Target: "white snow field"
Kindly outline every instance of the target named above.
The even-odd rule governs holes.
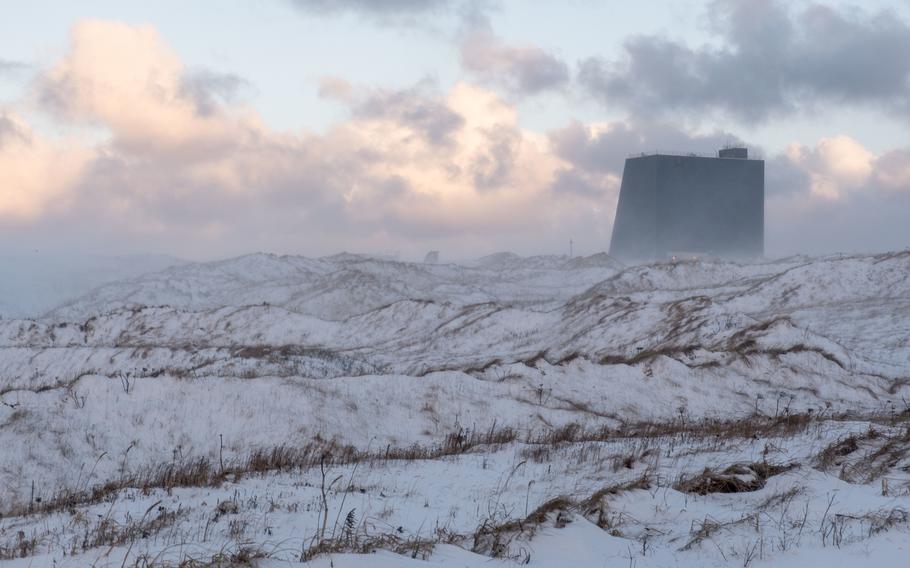
[[[466,265],[404,263],[346,254],[317,259],[254,255],[213,263],[185,264],[107,284],[33,319],[0,319],[0,565],[6,567],[311,566],[340,568],[538,566],[910,566],[910,257],[910,252],[789,259],[748,264],[702,259],[626,267],[607,256],[522,258],[503,252]]]

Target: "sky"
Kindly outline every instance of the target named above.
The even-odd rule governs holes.
[[[766,161],[766,250],[769,256],[897,250],[910,247],[910,147],[906,139],[910,107],[910,3],[899,1],[650,0],[646,2],[576,0],[259,0],[6,2],[0,29],[0,253],[18,253],[165,254],[199,261],[260,251],[315,256],[347,251],[420,259],[428,250],[439,250],[443,259],[469,258],[507,249],[521,254],[562,254],[572,239],[577,255],[608,250],[625,157],[644,151],[712,152],[728,143],[743,143]]]

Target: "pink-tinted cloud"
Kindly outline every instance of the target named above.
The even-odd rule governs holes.
[[[67,200],[72,185],[86,166],[91,157],[91,152],[77,141],[72,140],[55,142],[36,135],[29,124],[21,117],[11,112],[5,112],[0,109],[0,219],[27,221],[36,219],[45,208]]]
[[[70,48],[66,55],[41,77],[38,87],[38,97],[43,106],[61,120],[102,125],[111,131],[114,144],[126,151],[141,153],[167,153],[188,158],[227,147],[259,134],[261,129],[253,112],[213,105],[203,111],[198,104],[199,94],[186,87],[191,76],[178,57],[161,39],[152,26],[133,26],[117,22],[90,20],[77,23],[71,31]]]
[[[258,250],[326,254],[346,249],[371,252],[398,251],[417,257],[428,249],[440,249],[450,256],[473,256],[501,248],[527,253],[561,252],[571,237],[579,252],[606,250],[625,156],[631,153],[658,150],[711,151],[738,138],[726,132],[698,134],[670,125],[639,120],[597,124],[574,123],[544,135],[521,127],[515,105],[486,88],[462,82],[444,90],[425,82],[406,89],[375,89],[333,79],[324,81],[320,92],[342,104],[350,116],[322,133],[279,131],[266,127],[257,112],[231,95],[245,84],[242,78],[188,68],[151,27],[90,20],[74,26],[67,52],[34,82],[39,108],[55,121],[54,136],[44,132],[10,109],[0,111],[0,241],[30,247],[66,246],[98,251],[149,251],[204,258]],[[902,149],[876,155],[848,136],[832,136],[810,146],[796,144],[768,160],[768,250],[787,252],[900,247],[910,237],[906,222],[893,214],[910,206],[910,153]],[[829,219],[840,220],[834,232]]]
[[[68,51],[35,83],[39,105],[61,125],[91,125],[107,134],[100,142],[58,143],[63,160],[49,140],[28,143],[43,149],[22,161],[23,144],[0,146],[0,160],[21,162],[10,189],[4,189],[2,215],[19,218],[50,232],[71,231],[95,244],[116,235],[118,245],[176,253],[221,254],[260,249],[332,253],[342,247],[361,250],[422,248],[445,245],[464,251],[483,243],[488,247],[540,244],[540,226],[564,232],[580,215],[597,215],[590,234],[602,242],[610,210],[584,197],[555,197],[549,187],[558,170],[568,164],[553,152],[549,138],[520,128],[514,107],[489,90],[459,82],[446,93],[425,84],[402,90],[381,90],[349,86],[337,80],[322,90],[348,108],[351,117],[321,134],[276,131],[266,128],[253,109],[206,90],[233,86],[235,81],[188,81],[190,71],[151,27],[89,20],[73,27]],[[59,171],[61,161],[73,163],[66,174],[50,180],[45,172]]]
[[[769,194],[766,209],[766,228],[767,248],[778,253],[893,250],[910,247],[910,233],[905,220],[906,212],[910,210],[910,152],[900,150],[876,154],[845,134],[823,139],[813,146],[793,144],[770,164],[777,173],[790,172],[770,179],[772,183],[791,183],[792,187],[776,187]]]
[[[784,153],[790,161],[808,173],[811,181],[810,190],[813,195],[828,199],[841,199],[847,192],[861,189],[867,185],[872,175],[875,162],[875,155],[865,148],[857,141],[844,135],[822,139],[813,149],[796,144],[791,144]]]

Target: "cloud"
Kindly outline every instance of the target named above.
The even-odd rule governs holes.
[[[474,24],[462,39],[460,49],[462,66],[483,82],[504,89],[511,94],[520,95],[533,95],[546,91],[566,87],[570,78],[568,65],[564,61],[534,45],[514,46],[505,45],[492,31],[488,23],[483,21]]]
[[[590,242],[604,243],[610,210],[584,196],[556,200],[548,185],[565,162],[553,153],[550,138],[520,128],[515,108],[490,90],[461,82],[444,93],[427,81],[406,89],[371,89],[352,86],[339,79],[324,79],[319,92],[346,105],[351,115],[322,133],[275,131],[265,127],[256,113],[236,98],[237,90],[248,88],[243,79],[186,66],[151,27],[89,20],[73,27],[68,50],[37,81],[38,100],[60,129],[93,125],[92,138],[56,141],[38,135],[18,122],[1,121],[0,179],[0,235],[7,243],[13,237],[44,245],[64,241],[74,246],[107,250],[149,250],[204,257],[258,250],[329,253],[344,249],[375,251],[406,248],[422,255],[427,245],[457,253],[469,250],[490,251],[491,242],[529,252],[538,251],[551,233],[556,241],[582,218],[598,220],[585,224]],[[573,228],[580,241],[584,231]]]
[[[0,58],[0,76],[7,74],[11,74],[20,72],[29,67],[28,65],[22,62],[9,60]]]
[[[785,154],[789,161],[804,171],[809,177],[809,190],[812,195],[829,199],[839,199],[847,192],[856,190],[865,186],[872,176],[875,156],[860,144],[848,136],[841,135],[823,139],[813,148],[793,144],[786,149]]]
[[[780,1],[716,0],[707,6],[709,29],[717,41],[710,45],[695,46],[656,35],[635,36],[625,41],[623,57],[611,60],[600,57],[589,58],[579,63],[579,82],[592,96],[608,105],[622,105],[639,114],[722,111],[742,120],[753,122],[806,110],[828,103],[844,103],[892,109],[910,116],[910,58],[892,56],[910,51],[910,26],[892,11],[867,11],[856,8],[834,8],[815,3],[788,3]]]
[[[302,14],[326,17],[350,14],[380,25],[414,27],[421,27],[432,33],[445,33],[435,25],[441,23],[457,26],[459,21],[464,22],[485,19],[487,14],[501,8],[501,0],[282,0],[297,8]]]
[[[409,132],[415,133],[432,145],[446,145],[451,143],[452,135],[465,124],[463,117],[451,109],[443,98],[436,93],[430,83],[424,82],[409,89],[394,90],[382,89],[362,89],[355,91],[352,87],[337,83],[328,83],[324,82],[319,91],[325,96],[337,99],[347,104],[351,109],[355,118],[366,121],[383,121],[406,127]]]
[[[23,118],[9,112],[0,111],[0,219],[17,226],[21,222],[35,219],[48,207],[61,206],[69,197],[67,192],[90,158],[90,153],[75,142],[56,143],[37,136]]]
[[[432,12],[452,5],[452,0],[292,0],[295,5],[302,9],[322,13],[333,13],[349,11],[363,12],[380,15],[387,14]]]
[[[499,125],[493,128],[484,130],[482,134],[485,139],[485,143],[475,157],[472,164],[473,180],[475,187],[479,189],[489,189],[503,186],[511,178],[522,141],[522,135],[516,128],[505,125]]]
[[[29,134],[25,129],[23,124],[12,114],[0,114],[0,147],[4,146],[7,142],[28,142],[30,138]]]
[[[186,71],[180,79],[180,94],[185,97],[189,97],[195,104],[197,114],[205,116],[210,115],[218,108],[218,101],[229,103],[235,102],[242,91],[250,90],[252,85],[244,78],[232,73],[220,73],[204,68]]]
[[[810,192],[812,181],[810,172],[793,160],[785,152],[766,159],[765,178],[765,188],[766,200],[781,197],[796,197]]]
[[[260,128],[251,114],[242,108],[229,108],[214,103],[215,86],[222,89],[235,81],[214,75],[202,76],[189,73],[178,57],[162,40],[152,26],[133,26],[116,22],[90,20],[77,23],[71,31],[70,48],[66,55],[38,80],[38,99],[43,107],[61,121],[102,125],[112,131],[114,144],[131,152],[144,154],[169,152],[190,160],[214,146],[231,145],[256,135]]]
[[[567,196],[579,196],[591,199],[614,200],[618,197],[618,191],[620,178],[614,174],[600,175],[577,168],[564,168],[557,171],[550,188],[553,193],[557,195],[563,194]]]
[[[910,202],[910,149],[893,150],[877,155],[846,135],[839,135],[821,140],[813,146],[793,144],[767,165],[766,248],[775,253],[816,253],[838,251],[883,251],[910,247],[910,234],[905,219]],[[789,187],[779,187],[784,181]]]
[[[415,25],[429,17],[451,13],[457,8],[463,5],[464,0],[289,0],[301,13],[322,16],[345,14],[355,14],[385,25]]]
[[[339,77],[329,76],[319,78],[319,83],[318,94],[321,98],[332,99],[348,104],[352,103],[355,92],[354,86],[347,81]]]
[[[884,154],[876,160],[874,177],[879,185],[887,190],[894,191],[901,191],[905,192],[910,191],[910,149],[899,149],[890,151]]]
[[[781,165],[803,173],[804,182],[801,187],[804,195],[831,201],[841,200],[860,194],[893,194],[910,192],[910,149],[896,149],[877,155],[863,146],[860,142],[844,134],[822,139],[812,147],[792,143],[777,159]]]
[[[837,200],[815,198],[804,194],[782,199],[770,199],[766,205],[766,252],[777,256],[789,254],[819,254],[835,252],[878,252],[910,249],[910,234],[906,222],[906,211],[910,210],[910,191],[875,191],[875,187],[869,186],[862,191],[852,192]]]
[[[332,77],[323,81],[319,91],[346,106],[350,115],[320,133],[271,130],[236,94],[247,87],[241,79],[186,66],[151,27],[92,21],[75,25],[67,51],[36,82],[43,109],[56,121],[53,135],[45,135],[19,115],[0,108],[0,243],[26,242],[37,247],[68,246],[107,252],[151,251],[203,258],[260,250],[320,254],[349,250],[378,252],[398,250],[419,258],[429,249],[445,250],[448,256],[475,256],[498,248],[527,253],[560,251],[571,236],[581,251],[606,250],[626,155],[653,150],[712,151],[739,138],[723,131],[695,133],[674,125],[640,119],[597,124],[573,123],[544,135],[520,127],[515,106],[488,88],[461,82],[444,91],[426,81],[405,89],[366,89]],[[811,145],[795,145],[768,160],[768,251],[903,247],[910,234],[903,217],[910,192],[910,149],[874,153],[847,136],[832,136]],[[84,123],[94,125],[89,138],[81,127]]]

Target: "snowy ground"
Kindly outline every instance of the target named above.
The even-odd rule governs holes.
[[[555,566],[710,566],[903,565],[910,538],[910,252],[881,255],[796,258],[752,264],[704,260],[625,267],[604,255],[580,258],[495,255],[464,266],[403,263],[349,255],[315,259],[254,255],[216,263],[182,265],[102,286],[37,318],[0,320],[0,564],[7,566],[190,566],[246,562],[263,566],[286,566],[308,557],[313,566]]]

